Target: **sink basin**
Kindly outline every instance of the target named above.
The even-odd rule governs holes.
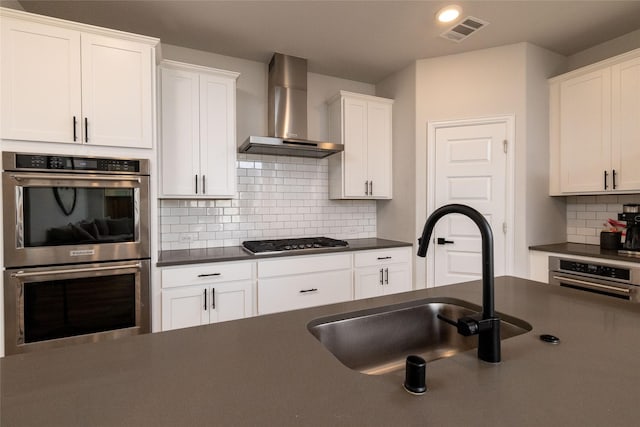
[[[307,325],[308,329],[341,363],[350,368],[366,374],[378,375],[404,368],[406,356],[412,354],[419,355],[428,361],[451,356],[457,353],[477,348],[477,336],[466,337],[458,334],[456,328],[437,318],[438,313],[453,320],[481,311],[481,307],[465,301],[451,298],[430,298],[315,319]],[[501,320],[501,336],[502,340],[531,331],[533,326],[524,321],[501,313],[497,313]]]

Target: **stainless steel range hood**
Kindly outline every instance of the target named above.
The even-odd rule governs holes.
[[[275,53],[270,61],[268,77],[268,136],[250,136],[239,148],[239,152],[246,153],[301,157],[323,158],[335,153],[343,151],[343,145],[329,142],[313,141],[307,140],[307,63],[306,59]]]

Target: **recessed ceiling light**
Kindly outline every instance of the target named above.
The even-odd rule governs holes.
[[[437,12],[436,16],[439,22],[444,22],[442,23],[450,22],[454,20],[460,16],[462,10],[459,6],[455,5],[451,5],[445,7],[441,9]]]

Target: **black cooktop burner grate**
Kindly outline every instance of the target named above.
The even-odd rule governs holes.
[[[318,249],[337,248],[348,247],[348,243],[345,241],[323,237],[314,237],[312,238],[280,239],[272,240],[246,241],[242,243],[244,249],[253,254],[262,254],[286,251]]]

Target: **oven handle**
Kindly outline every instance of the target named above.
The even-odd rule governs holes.
[[[114,270],[135,268],[136,269],[142,269],[142,263],[134,263],[136,264],[131,264],[112,266],[101,267],[85,268],[72,269],[54,270],[48,271],[28,272],[20,271],[13,273],[9,276],[13,278],[18,278],[31,277],[45,275],[57,275],[75,273],[79,273],[101,271],[107,271]]]
[[[553,278],[561,282],[563,281],[571,283],[576,284],[582,285],[594,289],[603,289],[624,294],[630,294],[631,290],[630,289],[613,286],[606,285],[570,278],[563,276],[553,276]]]
[[[52,179],[93,181],[128,181],[141,183],[141,177],[121,176],[104,176],[96,177],[95,175],[91,176],[76,175],[64,174],[58,174],[54,175],[48,175],[46,179]],[[42,176],[38,176],[23,174],[10,174],[11,178],[18,182],[20,182],[25,179],[35,179],[42,178]]]

